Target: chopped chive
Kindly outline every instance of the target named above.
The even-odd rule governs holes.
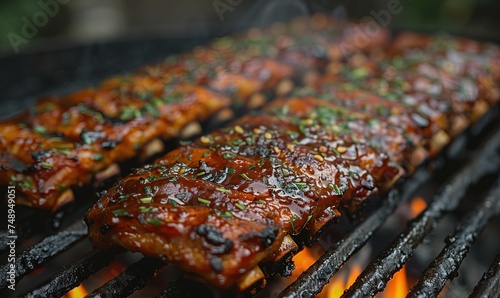
[[[156,207],[148,206],[150,207],[140,206],[139,209],[140,212],[143,213],[147,213],[151,212],[155,213],[159,211],[158,210]]]
[[[220,187],[216,188],[217,191],[230,194],[231,192],[231,190],[229,190],[223,187]]]
[[[164,222],[159,220],[155,218],[147,218],[146,221],[151,224],[155,226],[160,226],[164,224]]]
[[[210,205],[211,203],[211,201],[201,198],[196,199],[199,201],[197,202],[201,202],[199,203]]]
[[[44,134],[48,131],[47,130],[44,126],[40,125],[35,125],[33,128],[34,132],[38,133],[39,134]]]
[[[231,211],[227,211],[222,214],[220,215],[224,218],[232,218],[234,217]]]
[[[298,218],[299,217],[295,216],[291,219],[290,223],[292,227],[292,232],[295,233],[295,226],[294,224],[295,222]]]
[[[45,162],[41,162],[40,164],[43,168],[47,169],[51,169],[53,166],[53,164]]]
[[[303,190],[307,185],[307,183],[305,182],[294,182],[295,186],[296,186],[301,190]]]
[[[151,186],[145,186],[144,188],[144,192],[147,193],[145,194],[151,197],[152,195],[152,193]]]
[[[172,199],[168,199],[167,202],[169,204],[175,207],[179,205],[178,204],[177,201],[176,201]]]
[[[130,194],[126,194],[124,195],[120,195],[118,199],[119,204],[120,203],[126,200],[130,197]]]
[[[246,206],[240,203],[235,203],[235,206],[239,208],[240,210],[244,211],[246,208]]]
[[[143,197],[145,198],[140,198],[140,201],[143,203],[150,203],[152,202],[152,198],[150,197]]]
[[[32,189],[32,184],[28,181],[19,181],[17,182],[18,186],[20,186],[21,188],[28,189]]]
[[[126,211],[123,209],[118,209],[111,212],[116,216],[130,216],[130,214]]]
[[[252,179],[248,177],[245,173],[243,173],[239,175],[246,180],[251,181],[249,180],[253,180]]]
[[[289,138],[296,139],[299,135],[299,133],[297,132],[288,130],[288,131],[285,132],[291,137]]]
[[[260,198],[257,202],[260,204],[266,204],[266,201],[265,201],[261,199]]]
[[[203,171],[198,173],[197,172],[196,176],[201,176],[206,174],[207,173]]]
[[[305,227],[307,225],[312,218],[312,214],[310,214],[307,219],[304,225]]]
[[[225,159],[234,159],[234,156],[232,154],[228,153],[223,153],[222,157]]]
[[[336,184],[331,183],[327,185],[334,190],[336,194],[340,196],[341,195],[343,195],[342,191],[340,189]]]

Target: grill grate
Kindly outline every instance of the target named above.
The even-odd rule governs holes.
[[[434,196],[431,205],[412,223],[410,228],[404,233],[386,250],[370,263],[357,279],[350,289],[344,293],[344,297],[366,297],[371,296],[383,290],[388,282],[392,277],[412,255],[417,246],[421,243],[425,236],[436,227],[439,220],[445,213],[454,210],[465,195],[469,187],[487,175],[497,170],[500,162],[497,151],[498,145],[500,141],[500,135],[495,135],[488,143],[477,159],[476,159],[453,177],[453,179]]]
[[[444,214],[455,210],[469,188],[485,177],[499,171],[500,165],[499,149],[500,145],[500,129],[483,145],[473,153],[474,159],[455,174],[451,180],[435,194],[428,207],[394,243],[376,257],[361,274],[351,288],[344,293],[344,297],[360,297],[371,296],[384,289],[388,281],[410,257],[423,238],[433,229]],[[388,218],[401,203],[408,200],[416,190],[433,178],[435,174],[428,171],[428,165],[419,168],[408,181],[402,181],[390,192],[382,205],[363,221],[356,226],[351,233],[328,249],[324,255],[292,284],[281,293],[279,297],[310,297],[320,292],[330,279],[348,259],[363,247],[375,232]],[[477,209],[466,217],[441,253],[423,273],[410,294],[414,296],[423,295],[435,296],[440,292],[448,280],[453,278],[471,246],[490,219],[500,212],[500,203],[497,199],[500,194],[500,181]],[[31,289],[25,297],[47,297],[60,296],[81,283],[101,269],[109,265],[124,250],[117,248],[107,251],[95,250],[83,257],[80,261],[60,269],[47,283],[36,289]],[[51,259],[68,250],[87,235],[85,224],[80,220],[53,235],[47,237],[21,254],[17,260],[16,280],[19,280],[44,265]],[[119,275],[91,293],[89,297],[121,297],[126,296],[143,287],[166,266],[161,260],[145,257],[130,266]],[[205,285],[191,280],[180,279],[170,283],[157,297],[199,297],[200,292],[206,295],[220,296],[221,294]],[[479,297],[486,293],[496,292],[500,291],[500,254],[474,290],[471,297]],[[450,166],[446,161],[447,157],[443,154],[433,161],[432,165],[438,168]],[[490,112],[489,122],[494,123],[495,119],[491,114],[498,115],[498,106]],[[462,142],[462,152],[475,136],[467,136],[467,142]],[[0,274],[6,274],[8,267],[4,266],[0,268]],[[6,280],[1,280],[0,289],[6,289]],[[30,224],[37,224],[31,220]]]
[[[125,297],[131,294],[135,291],[142,288],[146,283],[158,274],[165,265],[165,263],[156,258],[145,257],[130,266],[118,276],[111,280],[88,296],[89,297]]]
[[[491,293],[500,293],[500,254],[498,254],[496,258],[492,264],[489,269],[483,276],[478,285],[474,288],[473,292],[469,297],[487,297]]]
[[[500,195],[500,180],[488,196],[476,210],[464,218],[466,218],[463,222],[459,223],[457,231],[450,237],[447,240],[449,244],[444,248],[440,254],[424,272],[411,291],[408,297],[436,296],[444,287],[447,281],[456,275],[459,267],[472,245],[491,218],[500,212],[500,200],[497,199]]]

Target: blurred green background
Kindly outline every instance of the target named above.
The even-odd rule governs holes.
[[[144,0],[140,1],[130,0],[2,0],[0,4],[0,52],[13,53],[12,41],[13,35],[24,38],[22,30],[26,20],[33,22],[35,17],[39,17],[38,22],[44,26],[36,26],[37,32],[32,38],[18,39],[20,51],[35,46],[39,48],[61,45],[140,36],[204,35],[228,32],[254,25],[261,25],[314,11],[324,10],[338,17],[357,19],[369,16],[371,11],[377,11],[387,8],[389,1],[385,0],[366,1],[358,0],[331,1],[325,0],[262,0],[258,1],[242,0],[191,0],[175,1]],[[389,26],[397,28],[409,28],[430,31],[449,30],[453,32],[466,32],[470,35],[500,40],[500,18],[497,14],[500,10],[500,0],[401,0],[402,12],[393,16]],[[42,15],[44,11],[43,6],[57,4],[58,12],[44,20]]]

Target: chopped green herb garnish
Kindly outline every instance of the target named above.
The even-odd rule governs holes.
[[[124,195],[120,195],[118,199],[119,204],[120,203],[126,200],[130,197],[130,194],[126,194]]]
[[[248,177],[245,173],[243,173],[239,175],[246,180],[251,181],[252,179]]]
[[[32,184],[28,181],[19,181],[18,184],[18,186],[22,187],[20,188],[28,189],[32,189]]]
[[[223,153],[222,156],[224,159],[234,159],[234,156],[232,154],[228,153]]]
[[[159,220],[155,218],[147,218],[146,221],[151,224],[155,226],[160,226],[164,224],[164,222]]]
[[[220,187],[216,188],[217,191],[230,194],[231,192],[231,190],[229,190],[223,187]]]
[[[158,209],[156,207],[150,206],[146,207],[144,206],[140,206],[139,209],[140,212],[143,213],[154,213],[158,212]]]
[[[211,153],[210,152],[206,152],[202,154],[202,157],[207,157],[211,155]]]
[[[197,178],[198,176],[202,176],[206,174],[207,173],[203,171],[196,174]]]
[[[95,162],[96,161],[102,161],[104,157],[103,154],[95,154],[93,158]]]
[[[291,219],[290,223],[292,227],[292,232],[295,233],[295,226],[294,224],[295,222],[298,218],[299,217],[295,216]]]
[[[331,183],[327,185],[334,190],[336,194],[340,196],[341,195],[343,195],[343,193],[340,189],[336,184]]]
[[[351,178],[355,176],[354,175],[357,173],[351,171],[350,170],[349,175]]]
[[[266,204],[266,201],[265,201],[261,199],[260,198],[257,202],[260,204]]]
[[[290,137],[290,138],[294,139],[298,138],[299,134],[298,132],[292,131],[286,131],[286,132]]]
[[[220,215],[224,218],[232,218],[234,217],[231,211],[227,211],[222,214]]]
[[[143,203],[151,203],[152,201],[152,197],[146,197],[144,198],[140,198],[140,201]]]
[[[228,167],[227,169],[226,167],[226,172],[229,174],[231,174],[235,172],[236,171],[232,168]]]
[[[312,214],[310,214],[307,218],[306,222],[305,222],[304,226],[306,226],[312,218]]]
[[[34,132],[38,133],[39,134],[44,134],[48,131],[47,130],[44,126],[40,125],[35,125],[33,128]]]
[[[294,182],[295,186],[296,186],[301,190],[303,190],[307,185],[307,183],[305,182]]]
[[[201,198],[196,199],[199,200],[197,201],[203,204],[210,205],[211,203],[211,201]]]
[[[118,209],[111,212],[116,216],[130,216],[130,214],[126,211],[123,209]]]
[[[175,206],[179,206],[178,205],[177,201],[176,201],[172,199],[168,199],[167,202],[169,204],[175,207]]]
[[[235,206],[239,208],[240,210],[244,211],[246,208],[246,206],[240,203],[235,203]]]
[[[249,166],[248,169],[252,169],[255,168],[255,165],[253,164]]]
[[[151,197],[152,195],[152,193],[151,186],[145,186],[144,189],[145,194]]]
[[[67,187],[63,185],[58,185],[57,187],[59,191],[63,191],[67,189]]]
[[[40,164],[43,168],[47,169],[51,169],[53,166],[53,164],[45,162],[41,162]]]
[[[120,120],[125,121],[132,120],[132,119],[141,117],[141,111],[134,107],[125,107],[121,109],[120,117],[119,115]]]
[[[188,145],[192,143],[192,141],[188,141],[182,140],[178,142],[180,143],[179,144],[183,146],[184,146]]]

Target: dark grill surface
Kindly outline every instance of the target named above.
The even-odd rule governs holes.
[[[478,184],[487,185],[487,196],[459,223],[455,232],[446,239],[446,246],[420,277],[410,292],[409,297],[437,296],[448,281],[455,277],[462,262],[468,253],[471,246],[491,219],[500,212],[500,181],[497,176],[500,166],[500,131],[494,121],[500,115],[498,105],[463,135],[438,157],[419,168],[412,177],[400,182],[392,189],[379,207],[356,226],[350,233],[333,245],[307,270],[293,283],[281,293],[279,297],[311,297],[320,292],[330,279],[351,256],[355,255],[394,212],[397,206],[410,199],[417,189],[422,187],[452,163],[451,151],[456,156],[464,156],[456,152],[468,152],[468,157],[433,196],[426,210],[410,223],[406,230],[374,258],[349,289],[345,291],[344,297],[363,297],[372,296],[383,290],[390,279],[408,260],[422,241],[438,224],[443,215],[454,211],[465,197],[478,202],[478,197],[470,194],[470,188]],[[122,249],[116,248],[108,251],[94,250],[82,257],[79,261],[61,268],[45,284],[26,290],[25,297],[60,297],[114,261],[115,257],[123,253]],[[33,274],[35,270],[44,266],[53,258],[57,259],[64,252],[71,251],[73,246],[85,239],[87,231],[83,222],[78,219],[58,232],[44,238],[18,255],[16,275],[17,280]],[[167,266],[159,259],[143,257],[89,295],[91,297],[122,297],[127,296],[142,288]],[[158,297],[199,297],[199,293],[215,296],[224,295],[196,281],[182,278],[168,284],[158,293]],[[474,289],[471,297],[483,297],[500,291],[500,257],[498,256]],[[40,234],[40,229],[35,229],[19,231],[21,238]],[[81,218],[80,213],[89,207],[82,206],[80,211],[73,212],[73,218]],[[27,218],[28,224],[36,225],[40,217]],[[8,268],[5,264],[0,270],[0,274],[6,275]],[[0,288],[5,289],[8,283],[2,278]],[[6,252],[6,247],[2,247],[2,254]],[[478,136],[475,131],[481,131]]]

